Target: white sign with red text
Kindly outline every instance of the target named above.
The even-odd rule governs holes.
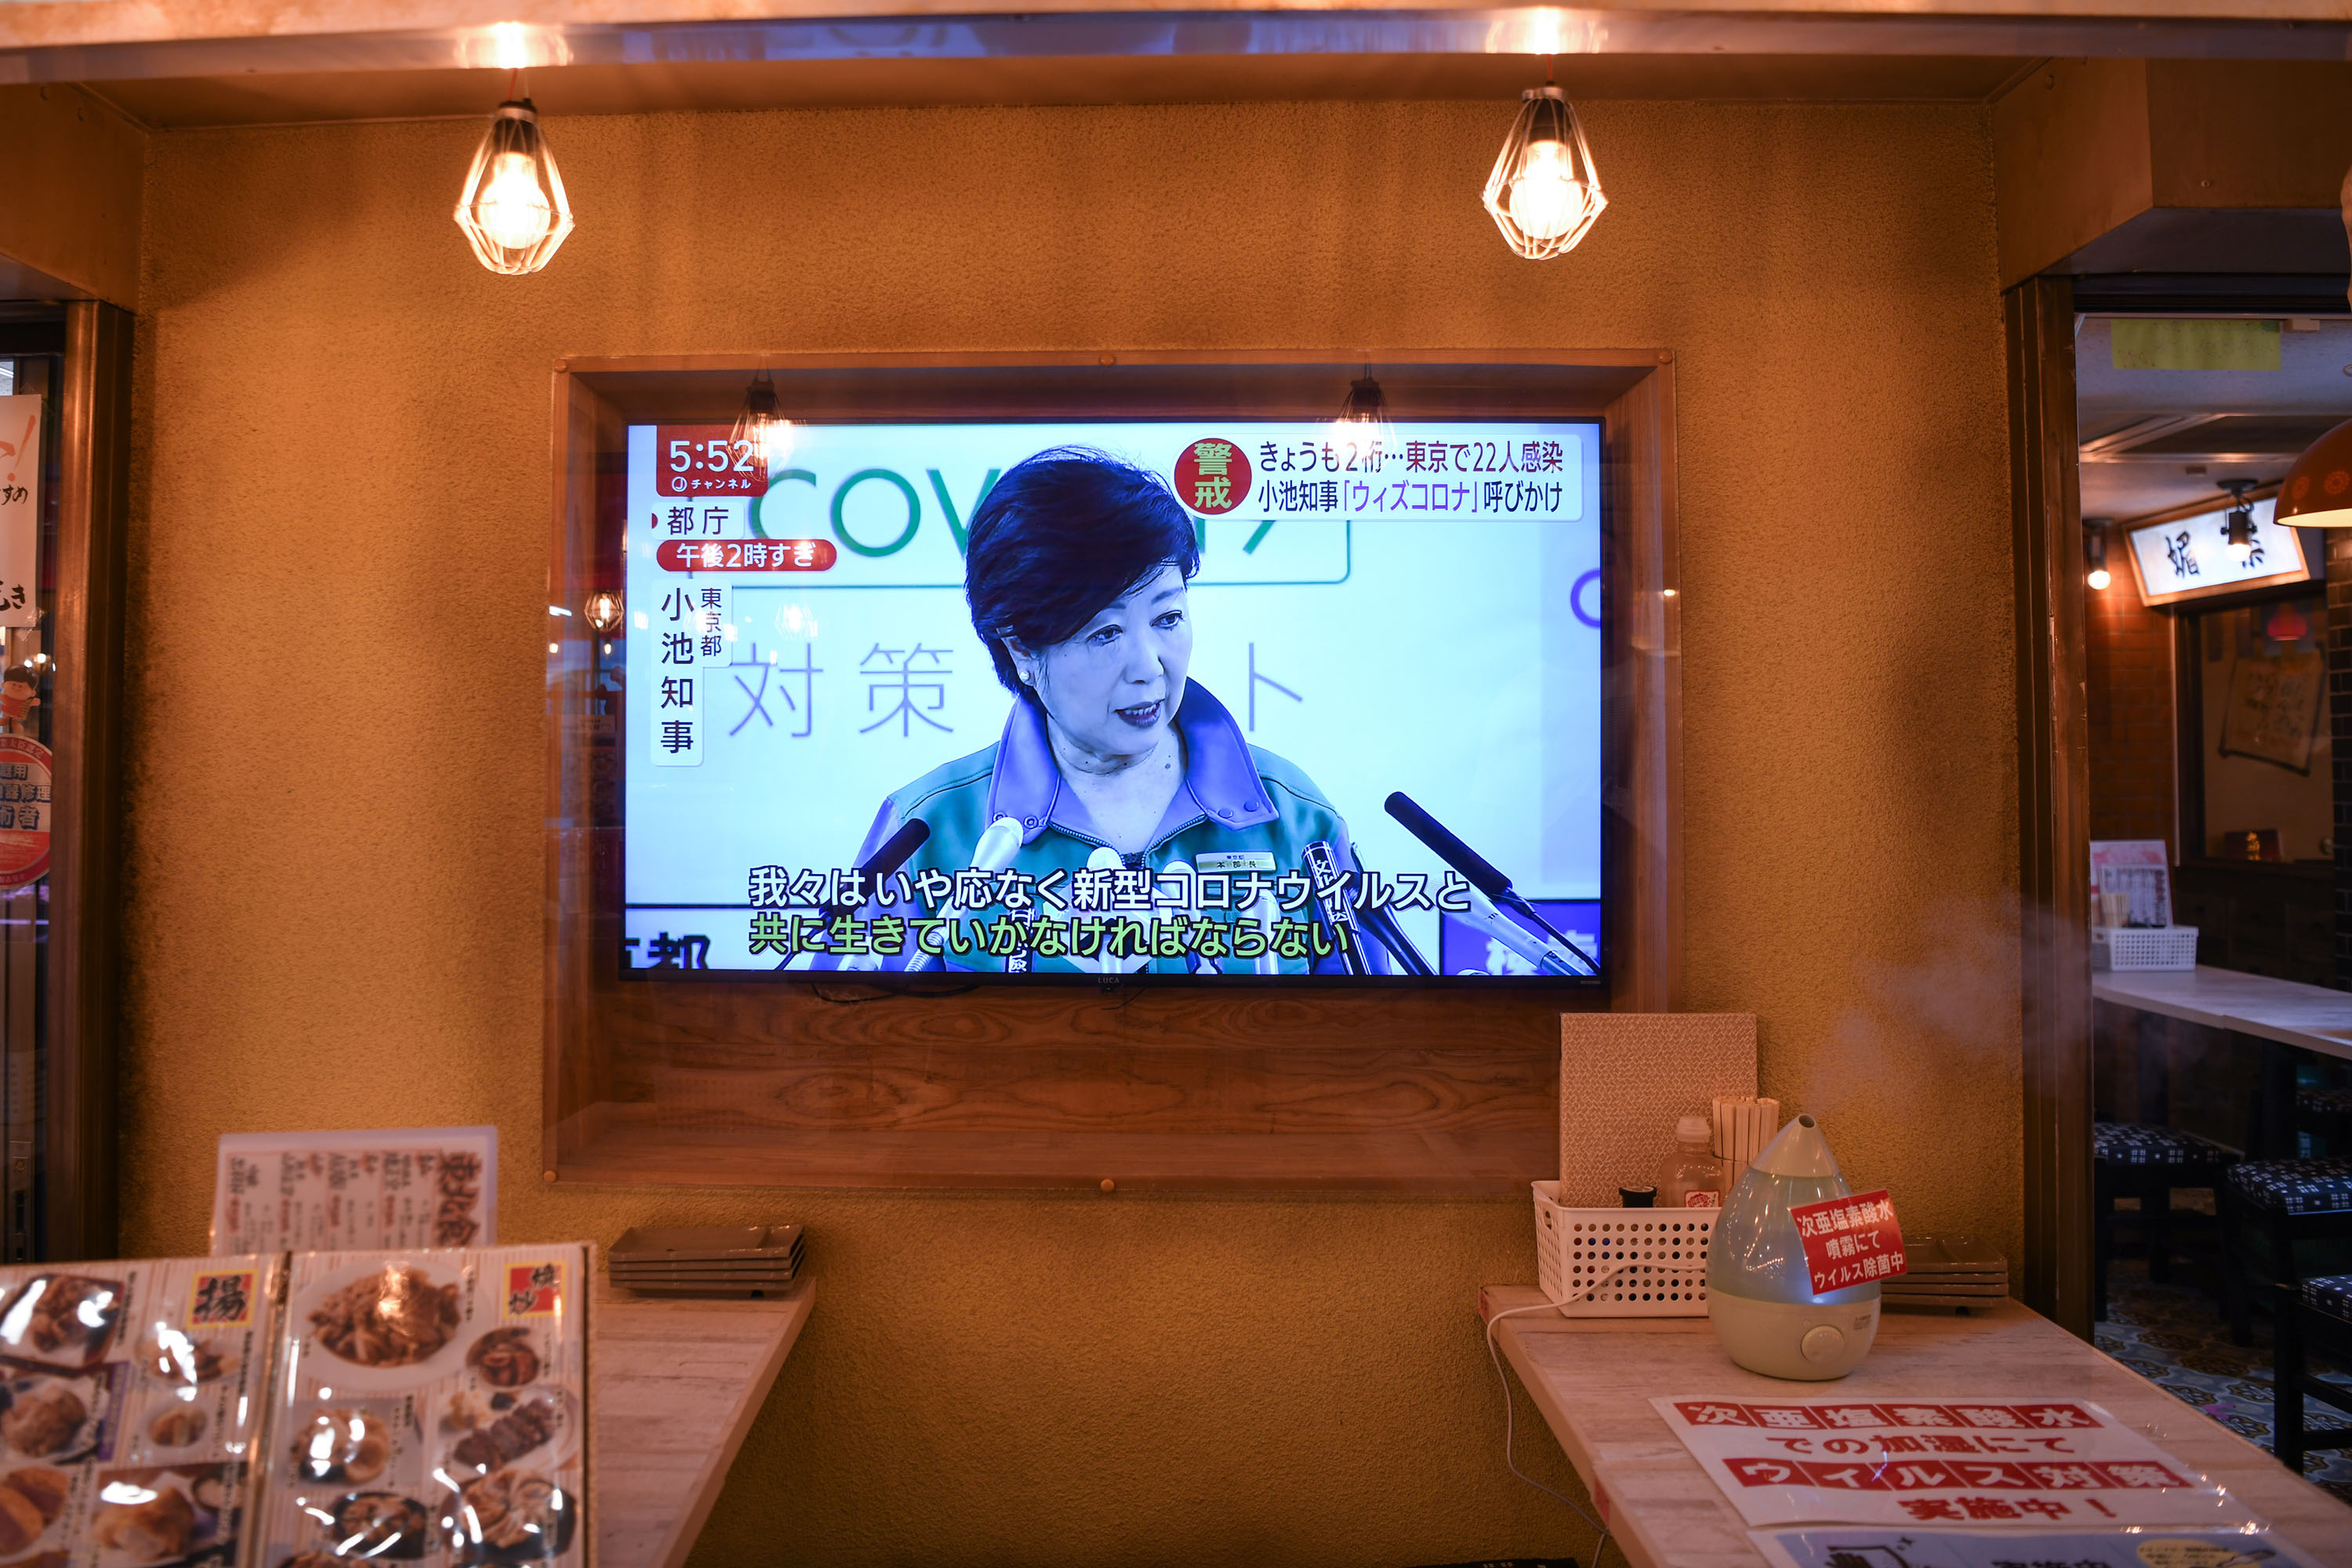
[[[1898,1225],[1887,1191],[1883,1190],[1790,1208],[1790,1215],[1797,1227],[1810,1272],[1811,1289],[1816,1296],[1906,1273],[1906,1258]]]
[[[2252,1519],[2235,1500],[2095,1405],[2082,1401],[1966,1398],[1761,1400],[1744,1398],[1654,1398],[1651,1402],[1750,1526],[1818,1521],[1881,1524],[1995,1524],[2077,1528],[2140,1524],[2238,1524]]]

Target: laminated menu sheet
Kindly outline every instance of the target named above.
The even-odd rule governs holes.
[[[2095,1531],[1961,1530],[1906,1531],[1873,1527],[1818,1526],[1801,1529],[1750,1531],[1751,1538],[1773,1568],[2319,1568],[2314,1558],[2263,1529],[2212,1530],[2159,1526],[2125,1527]]]
[[[1937,1526],[2000,1525],[2079,1528],[2129,1524],[2241,1525],[2252,1518],[2231,1497],[2096,1405],[2084,1401],[1955,1396],[1867,1401],[1852,1398],[1766,1399],[1744,1396],[1654,1398],[1653,1405],[1749,1526],[1820,1521]]]
[[[497,1129],[478,1127],[226,1134],[219,1140],[212,1237],[214,1253],[496,1245]]]
[[[588,1246],[575,1243],[497,1248],[299,1254],[291,1260],[278,1348],[255,1568],[328,1568],[355,1560],[415,1563],[432,1568],[534,1564],[576,1568],[589,1562],[587,1416]]]
[[[251,1467],[269,1381],[275,1303],[284,1261],[275,1255],[16,1267],[0,1270],[0,1560],[14,1568],[236,1568],[250,1560]]]

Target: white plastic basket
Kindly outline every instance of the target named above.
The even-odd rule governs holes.
[[[1557,1202],[1558,1182],[1532,1183],[1536,1215],[1539,1286],[1563,1316],[1577,1318],[1705,1316],[1706,1258],[1717,1209],[1563,1208]]]
[[[2162,928],[2095,927],[2092,931],[2094,969],[2100,971],[2188,971],[2196,968],[2198,927],[2170,926]]]

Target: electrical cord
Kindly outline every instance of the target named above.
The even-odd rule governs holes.
[[[903,999],[951,997],[965,994],[980,988],[975,984],[940,988],[914,988],[879,987],[866,994],[852,995],[831,994],[820,986],[811,986],[810,991],[818,1000],[835,1005],[845,1006]]]
[[[1484,1336],[1491,1364],[1495,1369],[1506,1405],[1506,1433],[1505,1454],[1507,1467],[1516,1478],[1559,1500],[1598,1531],[1592,1556],[1594,1568],[1599,1568],[1600,1558],[1610,1538],[1609,1527],[1568,1496],[1524,1473],[1517,1467],[1514,1451],[1516,1413],[1509,1383],[1496,1344],[1496,1327],[1506,1318],[1531,1313],[1558,1310],[1585,1300],[1623,1270],[1643,1261],[1631,1257],[1620,1259],[1612,1268],[1593,1277],[1568,1297],[1496,1312],[1486,1320]],[[1689,1275],[1699,1272],[1704,1266],[1652,1265],[1660,1273]]]

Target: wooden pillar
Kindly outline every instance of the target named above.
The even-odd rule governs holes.
[[[2326,636],[2328,709],[2332,743],[2332,821],[2335,870],[2336,987],[2352,991],[2352,529],[2326,530]]]
[[[2004,295],[2010,401],[2015,589],[2024,1117],[2024,1253],[2021,1269],[2025,1302],[2081,1337],[2090,1335],[2093,1236],[2090,1133],[2093,1112],[2088,913],[2088,740],[2084,668],[2084,556],[2079,502],[2071,281],[2063,277],[2036,277]]]
[[[132,321],[130,313],[97,300],[68,303],[59,416],[61,482],[56,558],[52,746],[56,829],[52,850],[43,1257],[60,1259],[111,1257],[117,1250],[116,1038],[120,1005],[118,954],[120,900],[119,755]]]

